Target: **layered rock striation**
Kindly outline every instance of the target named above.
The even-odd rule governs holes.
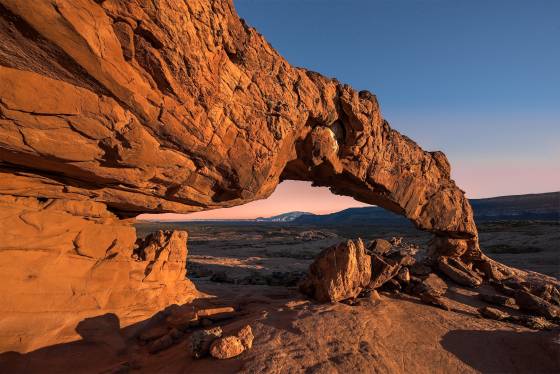
[[[75,327],[85,318],[112,313],[122,327],[148,318],[171,304],[190,302],[197,294],[195,288],[186,277],[187,233],[182,231],[155,233],[143,240],[137,240],[135,230],[129,223],[122,221],[106,210],[103,203],[57,199],[40,200],[31,197],[0,196],[0,273],[2,277],[0,284],[0,350],[29,351],[43,346],[80,338]]]
[[[0,102],[1,118],[0,157],[3,174],[0,194],[103,202],[118,216],[133,216],[141,212],[188,212],[237,205],[269,196],[282,179],[308,180],[364,202],[379,205],[410,218],[420,229],[433,231],[437,236],[476,240],[477,233],[468,201],[450,177],[450,164],[441,152],[426,152],[411,140],[392,129],[382,116],[375,96],[310,71],[292,67],[257,32],[239,19],[230,1],[161,2],[156,6],[150,1],[45,0],[29,2],[2,0],[0,28]]]
[[[0,0],[0,214],[4,234],[0,239],[3,272],[2,297],[13,302],[2,305],[2,314],[14,318],[24,310],[50,319],[54,310],[82,315],[111,310],[146,310],[192,297],[193,292],[177,292],[189,286],[180,267],[185,264],[184,233],[162,233],[135,249],[135,231],[123,220],[143,212],[190,212],[238,205],[269,196],[282,179],[305,180],[408,217],[420,229],[435,233],[433,256],[461,257],[466,262],[482,259],[471,208],[464,194],[450,177],[450,165],[442,152],[426,152],[405,136],[392,129],[382,116],[375,96],[304,69],[292,67],[257,31],[238,18],[231,1],[65,0]],[[0,331],[11,331],[14,349],[28,349],[23,329],[8,330],[7,319]],[[11,320],[9,326],[22,326],[22,321]],[[73,303],[79,297],[87,301]]]

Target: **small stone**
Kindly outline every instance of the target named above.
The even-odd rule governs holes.
[[[215,340],[211,345],[210,350],[210,355],[215,358],[220,359],[226,359],[234,357],[240,355],[245,349],[241,341],[238,337],[234,336],[226,336],[228,337],[219,338]]]
[[[381,301],[381,298],[377,290],[371,290],[368,295],[367,297],[370,301],[374,302],[378,302]]]
[[[392,247],[391,243],[389,241],[382,239],[374,239],[370,244],[368,248],[368,251],[376,254],[382,255],[387,253]]]
[[[544,284],[536,290],[537,291],[532,293],[551,303],[560,306],[560,291],[554,285],[550,284]]]
[[[400,283],[395,279],[389,279],[388,281],[383,284],[380,288],[380,290],[381,290],[393,293],[397,293],[401,291],[402,291],[402,287]]]
[[[499,292],[500,292],[505,295],[510,297],[514,297],[515,295],[516,290],[502,283],[497,282],[493,281],[490,281],[491,285]]]
[[[402,256],[399,260],[399,265],[404,266],[411,266],[415,264],[416,263],[416,259],[412,256],[407,254],[407,255]]]
[[[392,237],[392,239],[390,241],[391,244],[395,246],[397,246],[401,245],[403,238],[401,237]]]
[[[235,316],[235,312],[234,308],[230,307],[218,307],[216,308],[210,308],[198,310],[196,313],[199,318],[209,318],[212,320],[221,320],[231,318]]]
[[[245,325],[237,334],[237,336],[245,348],[246,349],[251,349],[253,344],[254,336],[251,329],[250,325]]]
[[[174,341],[172,337],[168,334],[152,342],[148,348],[149,352],[153,354],[166,349],[173,345]]]
[[[211,329],[205,329],[196,331],[191,335],[190,339],[191,353],[194,358],[200,358],[206,356],[208,353],[211,345],[213,341],[222,336],[222,330],[219,326]]]
[[[480,269],[485,275],[488,278],[496,281],[500,281],[505,278],[504,277],[504,276],[492,262],[488,260],[484,260],[486,261],[483,261],[478,265]]]
[[[479,309],[480,314],[485,317],[490,319],[499,320],[504,320],[510,317],[511,316],[507,313],[502,311],[496,308],[488,307],[484,307]]]

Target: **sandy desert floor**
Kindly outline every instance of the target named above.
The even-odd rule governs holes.
[[[227,223],[190,222],[186,223],[140,223],[137,227],[140,237],[158,229],[186,229],[189,233],[189,244],[188,269],[191,277],[226,271],[230,281],[239,280],[252,274],[291,273],[304,272],[317,254],[323,249],[331,245],[347,239],[361,238],[366,242],[377,238],[390,239],[394,237],[403,237],[407,242],[418,245],[422,251],[426,249],[431,236],[410,226],[328,226],[324,227],[298,226],[288,224],[243,222]],[[480,244],[485,254],[504,264],[525,270],[534,271],[560,278],[560,223],[548,221],[499,221],[479,223]]]
[[[405,236],[406,240],[425,246],[428,236],[414,230],[396,232],[396,228],[377,229],[370,227],[316,228],[271,224],[138,224],[141,236],[155,229],[189,229],[188,275],[203,294],[194,303],[196,308],[230,306],[237,312],[229,319],[216,322],[227,333],[249,323],[255,336],[253,348],[233,359],[221,360],[206,358],[195,360],[190,355],[189,330],[170,348],[152,355],[138,337],[142,331],[161,328],[173,307],[161,312],[150,320],[111,332],[93,342],[89,339],[45,348],[27,354],[9,353],[0,354],[0,371],[10,373],[236,373],[475,373],[560,373],[560,339],[558,330],[538,331],[510,323],[484,319],[477,313],[477,308],[487,305],[476,296],[489,285],[476,290],[460,287],[449,281],[446,296],[451,301],[452,311],[446,311],[423,304],[417,298],[403,294],[382,293],[379,302],[365,299],[352,306],[341,303],[320,304],[309,301],[298,292],[296,285],[316,254],[328,246],[348,238],[359,236],[367,240],[379,237]],[[509,264],[558,276],[558,253],[553,243],[558,239],[557,225],[537,223],[493,223],[480,225],[482,244],[492,257]]]

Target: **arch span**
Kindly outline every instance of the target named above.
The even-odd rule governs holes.
[[[270,195],[279,181],[286,178],[308,180],[364,202],[376,204],[408,217],[421,229],[431,231],[439,238],[436,243],[457,247],[451,254],[461,255],[467,241],[470,255],[478,252],[476,229],[468,201],[450,177],[450,166],[442,152],[426,152],[409,139],[391,128],[381,115],[375,96],[304,69],[293,67],[273,49],[259,33],[239,19],[231,1],[216,2],[204,0],[176,4],[175,8],[142,0],[129,3],[82,0],[79,8],[63,0],[57,7],[47,2],[24,2],[1,0],[0,107],[2,113],[0,167],[7,177],[1,179],[0,194],[58,199],[93,200],[103,203],[122,218],[144,212],[188,212],[238,205]]]

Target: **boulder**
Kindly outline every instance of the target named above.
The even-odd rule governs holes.
[[[239,338],[235,336],[227,336],[225,337],[216,339],[212,344],[210,348],[210,355],[215,358],[220,359],[227,359],[238,356],[246,349]]]
[[[322,251],[311,265],[307,276],[300,285],[300,290],[311,297],[320,302],[337,301],[355,297],[369,284],[371,277],[371,257],[365,253],[365,249],[362,241],[358,239],[357,241],[349,241],[332,246]]]
[[[410,270],[411,274],[418,276],[425,276],[429,275],[432,271],[432,268],[422,263],[416,262],[410,266]]]

